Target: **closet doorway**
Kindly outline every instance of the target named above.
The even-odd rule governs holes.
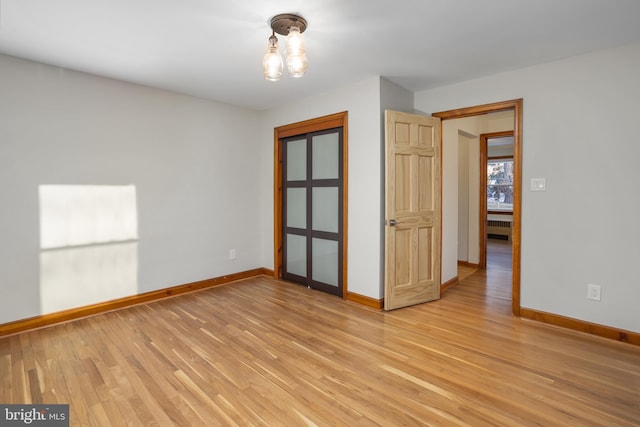
[[[274,217],[275,221],[275,255],[274,272],[276,277],[339,296],[344,298],[346,294],[346,137],[346,112],[282,127],[276,129],[275,149],[276,159],[274,183],[275,187]]]

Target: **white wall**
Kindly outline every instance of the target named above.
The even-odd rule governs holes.
[[[39,314],[38,184],[134,184],[137,190],[139,223],[138,262],[138,291],[143,292],[257,267],[273,267],[273,127],[343,111],[349,111],[349,290],[370,297],[381,298],[381,161],[381,111],[387,104],[403,104],[411,97],[394,89],[378,77],[260,113],[12,58],[0,55],[0,166],[1,226],[0,261],[0,323]],[[414,108],[428,113],[524,97],[522,272],[521,306],[633,331],[640,331],[640,318],[637,314],[640,286],[633,267],[640,256],[640,227],[636,224],[640,201],[635,196],[640,178],[640,144],[635,127],[640,96],[640,43],[417,93]],[[586,301],[586,283],[602,284],[602,302]],[[528,192],[528,181],[535,177],[547,178],[547,192]],[[229,248],[237,248],[238,260],[228,261]]]
[[[135,184],[138,198],[137,291],[145,292],[263,266],[273,269],[273,127],[343,111],[349,111],[349,249],[348,290],[374,298],[382,298],[382,153],[382,108],[412,109],[413,94],[378,77],[265,112],[254,112],[190,97],[67,70],[0,55],[2,103],[0,107],[0,179],[13,184],[0,190],[5,208],[0,211],[3,238],[0,248],[0,283],[5,297],[0,302],[0,323],[42,314],[40,302],[38,185],[46,184],[106,185]],[[231,248],[237,249],[237,260],[228,260]]]
[[[0,55],[0,193],[2,204],[0,211],[0,323],[40,315],[39,226],[38,186],[44,184],[109,185],[132,184],[136,186],[139,237],[137,244],[137,292],[145,292],[263,266],[263,250],[256,242],[265,227],[260,217],[259,167],[264,161],[256,150],[258,113],[190,97],[71,71]],[[237,249],[237,260],[229,260],[229,248]]]
[[[384,78],[380,78],[380,97],[381,111],[383,114],[385,110],[392,110],[410,113],[414,113],[414,94],[406,89]],[[384,140],[384,124],[383,122],[382,130],[383,142]]]
[[[477,203],[477,185],[471,185],[472,180],[476,182],[478,178],[479,148],[478,137],[485,125],[482,115],[464,118],[444,121],[442,128],[443,141],[442,154],[443,197],[442,210],[442,268],[441,275],[443,284],[456,277],[458,260],[474,263],[478,263],[478,227],[477,220],[479,216]],[[468,170],[461,174],[460,161],[462,156]],[[475,223],[471,222],[472,218],[476,219]]]
[[[469,221],[470,217],[469,212],[469,203],[470,187],[469,182],[470,178],[469,169],[470,164],[469,159],[471,144],[477,140],[477,138],[471,138],[462,134],[458,134],[458,159],[457,163],[458,177],[458,182],[457,189],[458,195],[457,216],[458,220],[457,239],[457,261],[463,261],[470,262],[469,257]],[[450,280],[450,278],[443,280],[443,282]]]
[[[414,94],[398,85],[384,78],[381,78],[380,97],[380,108],[381,120],[380,129],[381,141],[380,145],[381,167],[380,196],[381,203],[380,206],[381,211],[380,216],[381,220],[380,249],[380,290],[377,298],[384,298],[385,273],[385,238],[386,202],[385,198],[386,190],[385,174],[386,168],[386,135],[385,110],[391,110],[409,113],[414,113]]]
[[[381,154],[380,77],[373,77],[364,81],[310,98],[293,100],[282,107],[265,111],[259,136],[261,164],[260,173],[260,225],[262,237],[263,265],[273,269],[273,163],[274,149],[273,142],[274,128],[285,125],[348,110],[348,291],[375,298],[380,298],[380,257],[381,221],[380,212]]]
[[[629,45],[426,91],[416,93],[416,108],[428,112],[442,111],[523,97],[523,170],[521,306],[640,333],[640,318],[637,305],[640,300],[640,283],[635,266],[640,258],[640,229],[638,222],[640,199],[636,196],[640,173],[637,163],[640,158],[640,142],[636,127],[640,94],[640,43]],[[602,302],[596,302],[586,299],[588,282],[602,285]],[[543,176],[547,181],[547,192],[529,192],[529,180]]]

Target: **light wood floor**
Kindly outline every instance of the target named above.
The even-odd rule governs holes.
[[[509,281],[504,282],[505,273],[496,267],[483,272],[473,272],[445,293],[440,301],[384,313],[301,287],[263,277],[0,339],[0,403],[70,403],[72,425],[120,426],[307,425],[385,426],[406,425],[501,426],[637,426],[640,422],[640,347],[511,317],[510,310]]]

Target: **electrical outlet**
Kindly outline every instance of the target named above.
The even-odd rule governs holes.
[[[230,249],[229,252],[229,259],[231,260],[236,259],[236,249]]]
[[[587,291],[587,299],[597,301],[601,301],[601,285],[589,284],[587,286],[588,290]]]

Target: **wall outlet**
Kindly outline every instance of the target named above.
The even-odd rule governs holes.
[[[230,249],[229,252],[229,259],[231,260],[236,259],[236,249]]]
[[[597,301],[601,301],[601,285],[589,284],[587,286],[587,299]]]

